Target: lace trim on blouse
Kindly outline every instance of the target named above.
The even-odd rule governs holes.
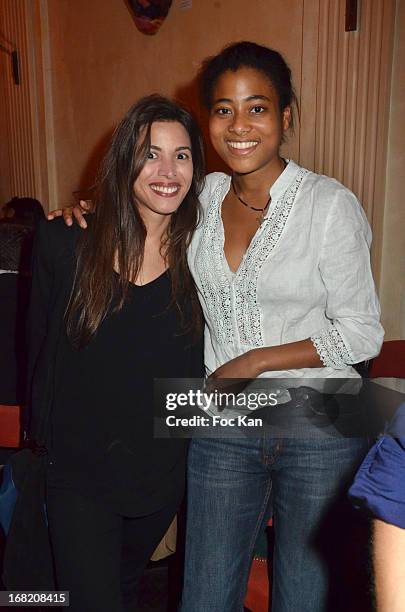
[[[253,242],[248,250],[237,275],[236,282],[236,314],[241,342],[244,344],[259,347],[264,345],[261,328],[261,313],[257,300],[257,289],[259,275],[263,265],[278,242],[283,232],[300,186],[308,171],[304,169],[300,169],[291,185],[276,203],[273,210],[263,223],[262,228],[263,235],[259,234],[258,239]]]
[[[310,337],[318,353],[321,360],[326,367],[332,367],[337,369],[346,367],[349,364],[354,363],[341,335],[336,327],[332,326],[331,328],[323,330],[317,334]]]
[[[203,232],[196,259],[196,270],[201,282],[201,289],[209,316],[211,330],[220,344],[227,345],[235,344],[235,336],[232,321],[232,308],[235,309],[237,326],[241,344],[259,347],[264,345],[261,324],[261,314],[257,298],[258,279],[262,266],[280,239],[301,184],[308,171],[304,169],[300,169],[291,185],[275,204],[273,209],[254,238],[233,278],[233,287],[226,271],[226,264],[222,241],[223,233],[219,211],[224,195],[224,188],[230,178],[225,175],[219,182],[211,197],[205,220]]]

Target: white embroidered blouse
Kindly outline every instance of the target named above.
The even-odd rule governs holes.
[[[235,274],[229,269],[224,253],[224,232],[221,217],[221,204],[230,188],[230,177],[220,172],[208,175],[202,196],[203,218],[193,237],[189,250],[189,265],[197,286],[205,318],[205,362],[208,375],[226,362],[255,347],[274,346],[311,338],[324,365],[320,368],[266,372],[261,376],[294,377],[358,377],[357,373],[350,365],[369,359],[378,354],[384,334],[379,318],[380,312],[370,266],[369,248],[371,241],[371,231],[363,210],[353,193],[335,180],[309,171],[290,161],[270,190],[272,201],[264,220],[252,240]]]

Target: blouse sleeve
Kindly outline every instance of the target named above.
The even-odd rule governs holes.
[[[379,321],[380,310],[371,270],[369,249],[371,241],[371,231],[363,210],[355,196],[343,186],[339,186],[326,220],[325,230],[319,263],[320,274],[327,292],[326,315],[329,320],[329,324],[312,335],[311,339],[324,365],[338,369],[343,369],[348,365],[358,363],[376,356],[380,352],[384,331]]]

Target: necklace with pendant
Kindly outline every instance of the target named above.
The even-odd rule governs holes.
[[[269,196],[269,198],[266,204],[263,208],[260,208],[252,206],[243,200],[237,192],[234,182],[233,177],[232,175],[231,182],[232,190],[239,201],[246,207],[256,212],[260,212],[260,215],[256,217],[256,220],[260,226],[262,222],[263,222],[266,211],[271,202],[271,196]]]

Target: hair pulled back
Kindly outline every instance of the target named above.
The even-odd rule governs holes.
[[[297,98],[292,85],[291,70],[281,54],[273,49],[246,40],[228,45],[218,54],[208,58],[203,62],[200,74],[200,94],[203,105],[209,110],[212,106],[214,89],[218,80],[225,72],[230,71],[234,72],[244,67],[252,68],[261,72],[268,78],[278,95],[280,113],[289,105],[293,111],[294,106],[298,107]],[[291,113],[291,127],[293,127],[293,113]]]

